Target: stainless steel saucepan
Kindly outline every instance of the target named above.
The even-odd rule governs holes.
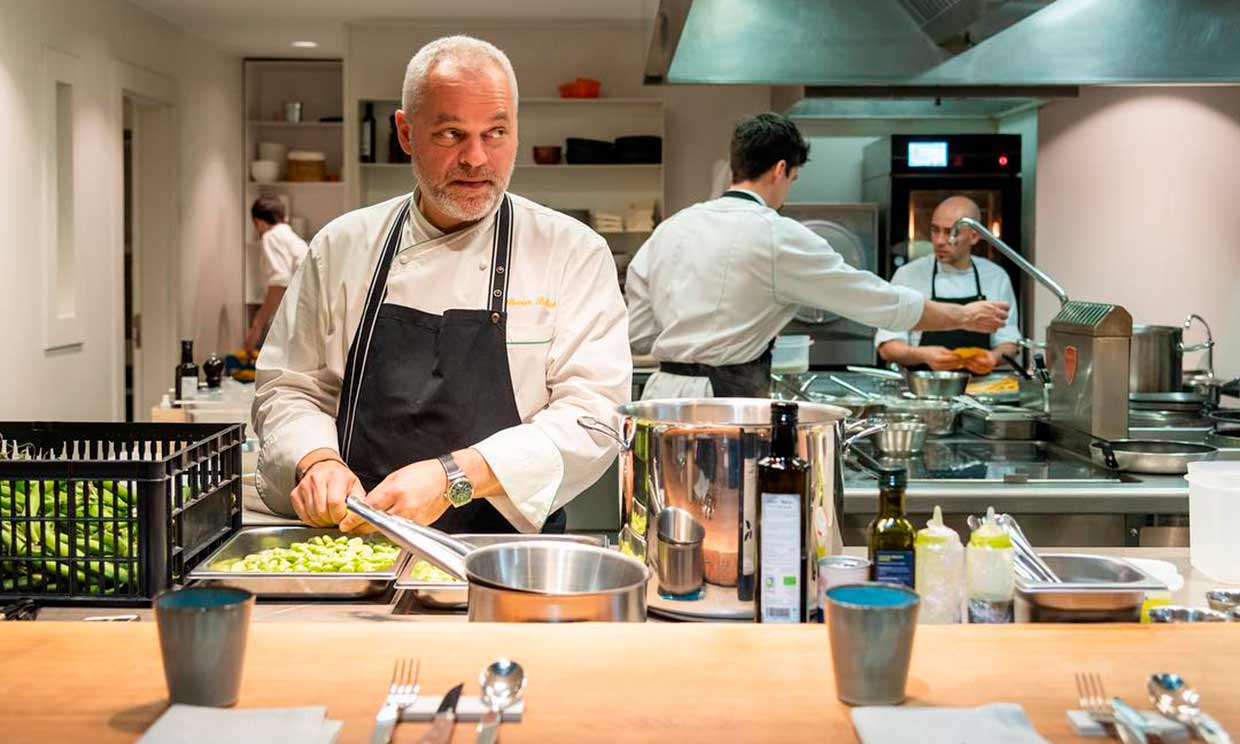
[[[595,546],[559,541],[529,541],[501,543],[478,548],[439,531],[374,508],[354,496],[347,498],[347,507],[378,529],[392,541],[468,583],[468,616],[471,621],[494,622],[567,622],[598,621],[643,622],[646,617],[646,585],[652,573],[643,562],[618,552]]]
[[[1092,460],[1114,470],[1148,474],[1185,474],[1189,463],[1216,459],[1218,449],[1213,446],[1188,442],[1149,440],[1118,439],[1109,441],[1101,440],[1093,442],[1091,446]]]

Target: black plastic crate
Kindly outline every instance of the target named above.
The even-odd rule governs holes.
[[[0,599],[31,598],[41,604],[146,604],[161,590],[183,582],[191,569],[240,529],[242,512],[241,455],[245,427],[237,424],[28,423],[0,422],[0,567]],[[14,446],[24,458],[14,458]]]

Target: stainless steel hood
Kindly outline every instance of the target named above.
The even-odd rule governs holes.
[[[955,29],[984,27],[988,17],[977,15],[979,7],[992,17],[1001,13],[1005,3],[946,0],[661,0],[646,70],[647,83],[746,84],[804,86],[806,97],[1003,96],[1047,97],[1076,94],[1076,86],[1096,84],[1171,84],[1240,83],[1240,0],[1057,0],[1021,19],[1005,29],[952,58],[926,34],[941,38]],[[1037,3],[1021,2],[1023,8],[1037,7]]]
[[[974,47],[916,77],[916,82],[923,85],[1007,85],[1023,87],[1067,85],[1240,83],[1240,0],[1058,0]]]
[[[792,85],[832,84],[844,81],[860,85],[875,85],[906,80],[944,60],[948,54],[934,44],[896,0],[665,0],[660,3],[646,69],[646,83]]]

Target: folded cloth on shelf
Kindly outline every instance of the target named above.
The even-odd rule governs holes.
[[[1040,736],[1032,726],[1021,706],[1013,703],[999,703],[973,708],[882,706],[860,707],[852,709],[852,717],[859,739],[865,744],[991,744],[998,741],[1007,744],[1047,744],[1047,740]]]
[[[332,744],[338,739],[343,723],[326,719],[327,708],[323,706],[288,708],[218,708],[175,704],[165,711],[139,740],[139,744],[191,744],[225,742],[232,744],[282,744],[286,742],[299,742],[305,744]]]

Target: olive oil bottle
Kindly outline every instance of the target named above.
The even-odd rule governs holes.
[[[796,455],[798,408],[795,403],[776,402],[771,405],[771,443],[769,456],[759,461],[757,469],[756,556],[755,621],[760,622],[785,623],[807,622],[811,606],[810,598],[817,593],[810,590],[808,564],[811,551],[811,519],[808,494],[809,465]]]
[[[872,580],[901,584],[913,589],[915,581],[915,550],[916,530],[904,514],[905,492],[907,481],[907,471],[903,468],[884,468],[879,471],[879,511],[876,517],[867,527],[867,540]]]

